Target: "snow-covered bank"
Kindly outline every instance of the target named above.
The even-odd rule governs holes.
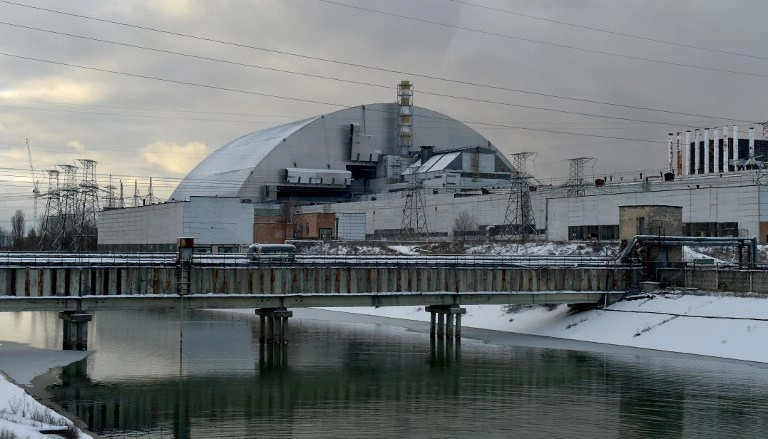
[[[5,375],[0,374],[0,438],[27,438],[31,439],[56,437],[77,438],[91,438],[76,428],[70,420],[38,402],[21,388],[8,381],[5,376],[9,377],[19,384],[29,385],[34,377],[45,374],[51,368],[65,365],[83,358],[89,353],[80,351],[58,351],[34,348],[16,343],[2,342],[0,346],[0,369]],[[42,432],[55,433],[59,436],[48,434]]]
[[[509,313],[507,307],[495,305],[467,306],[467,313],[462,320],[463,327],[470,327],[624,346],[750,361],[768,363],[768,350],[760,348],[768,335],[768,299],[719,296],[703,296],[668,293],[659,293],[639,300],[623,301],[603,309],[574,313],[565,305],[549,310],[542,307],[520,309]],[[422,321],[428,320],[428,314],[420,307],[389,307],[385,308],[324,308],[330,310]]]

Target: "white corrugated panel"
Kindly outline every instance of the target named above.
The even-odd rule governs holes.
[[[448,153],[440,156],[440,159],[428,170],[433,171],[443,170],[455,160],[461,153],[459,152],[454,152],[452,153]]]
[[[336,217],[338,220],[338,239],[345,240],[365,240],[366,213],[336,213]]]

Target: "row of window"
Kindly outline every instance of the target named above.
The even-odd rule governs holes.
[[[739,236],[739,228],[737,222],[728,222],[724,223],[710,222],[705,222],[701,223],[683,223],[683,236],[713,237]],[[568,226],[568,232],[569,240],[619,240],[619,225],[583,225],[581,226]],[[653,233],[647,227],[645,233]]]

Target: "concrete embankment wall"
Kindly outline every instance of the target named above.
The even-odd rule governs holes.
[[[666,287],[695,288],[707,291],[740,292],[750,292],[760,294],[768,294],[768,271],[762,270],[723,270],[713,267],[706,269],[689,269],[685,270],[675,269],[659,269],[659,279]]]
[[[633,281],[631,269],[622,268],[483,268],[365,267],[192,267],[190,275],[190,294],[259,294],[326,293],[415,292],[537,291],[619,291],[629,289]],[[0,267],[0,295],[33,297],[42,296],[173,294],[177,293],[177,269],[173,267],[86,267],[82,268]]]

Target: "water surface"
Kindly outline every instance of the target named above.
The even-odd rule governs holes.
[[[376,319],[355,323],[312,319],[332,316],[354,320],[342,314],[303,310],[290,320],[288,346],[260,345],[257,316],[207,311],[185,312],[183,325],[177,312],[96,312],[90,331],[91,356],[62,369],[59,383],[48,388],[55,402],[84,421],[90,430],[106,437],[182,438],[323,437],[564,437],[623,438],[712,437],[766,437],[768,432],[768,373],[764,368],[744,363],[480,331],[464,331],[479,338],[491,338],[503,344],[489,344],[464,338],[457,347],[449,343],[430,343],[425,322],[404,323],[410,330],[381,323]],[[5,313],[0,325],[4,338],[57,349],[61,344],[60,323],[55,313]]]

